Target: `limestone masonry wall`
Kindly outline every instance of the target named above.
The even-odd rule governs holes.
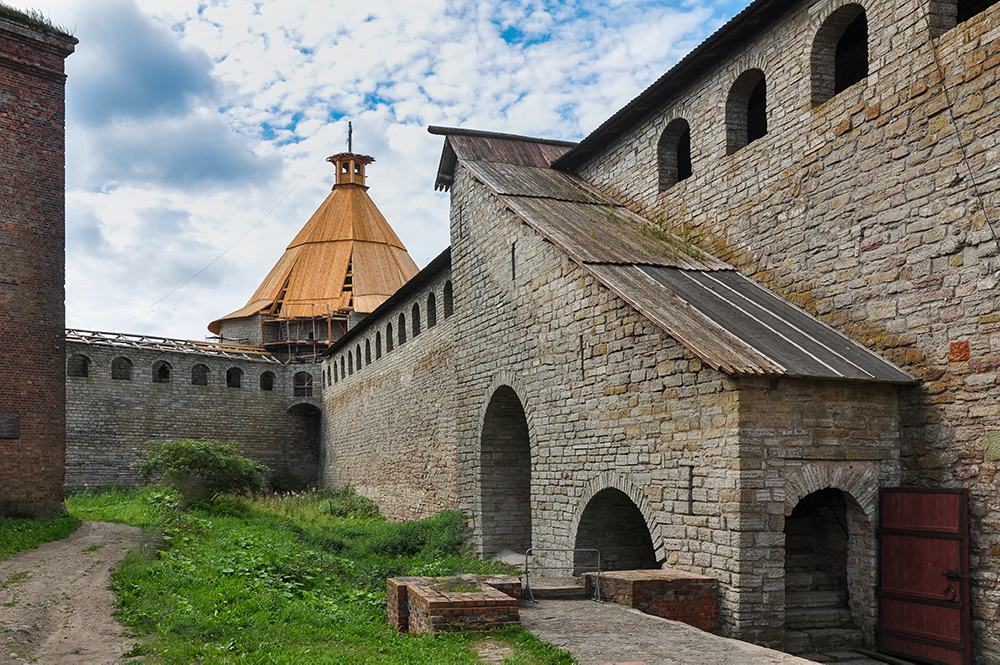
[[[324,364],[324,464],[321,477],[325,486],[353,485],[358,492],[375,501],[384,515],[397,520],[428,517],[444,509],[458,509],[455,448],[454,407],[455,372],[454,357],[454,316],[446,316],[446,285],[450,286],[451,270],[445,267],[414,292],[403,292],[398,300],[364,319]],[[418,307],[419,334],[414,336],[414,304]],[[429,297],[433,294],[434,326],[430,325]],[[401,319],[406,338],[399,337]]]
[[[984,661],[1000,660],[1000,632],[995,621],[1000,611],[1000,510],[996,473],[1000,450],[1000,315],[998,246],[986,217],[1000,225],[1000,175],[997,71],[1000,67],[1000,6],[995,5],[956,27],[938,27],[938,15],[954,18],[954,2],[862,1],[868,20],[869,76],[822,104],[813,105],[811,54],[822,25],[844,2],[802,2],[729,55],[610,144],[579,170],[583,176],[637,211],[655,219],[923,379],[922,386],[904,392],[901,401],[902,482],[908,485],[970,488],[974,654]],[[767,135],[727,155],[726,100],[735,79],[751,67],[763,70],[767,85]],[[659,192],[657,145],[667,125],[676,118],[686,119],[691,129],[692,176]]]
[[[133,484],[139,480],[131,464],[141,455],[147,441],[186,438],[204,438],[240,442],[242,454],[269,466],[268,478],[291,475],[303,483],[316,483],[319,464],[319,403],[322,390],[319,365],[283,365],[275,362],[235,359],[192,353],[167,352],[148,348],[124,348],[67,341],[65,362],[72,368],[80,366],[79,355],[88,358],[86,376],[74,376],[75,370],[67,377],[66,440],[66,489],[73,491],[114,483]],[[292,377],[303,370],[314,375],[313,396],[295,397]],[[227,387],[227,371],[234,368],[242,371],[239,388]],[[116,366],[130,368],[130,379],[114,378],[111,367],[116,360]],[[169,382],[154,381],[161,363],[169,365]],[[261,374],[273,373],[273,390],[261,389]],[[205,385],[194,385],[195,374],[205,376]]]
[[[65,223],[64,170],[64,59],[73,52],[77,40],[43,25],[0,12],[0,339],[4,345],[0,357],[0,515],[42,516],[63,510],[63,477],[65,460],[64,289]]]

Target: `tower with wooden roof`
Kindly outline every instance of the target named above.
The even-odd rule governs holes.
[[[340,338],[358,317],[371,312],[418,272],[418,268],[389,224],[368,195],[365,180],[365,168],[374,161],[373,157],[352,153],[348,151],[327,158],[336,167],[336,180],[330,194],[292,241],[245,306],[209,324],[208,329],[223,341],[262,346],[283,362],[315,362],[331,343]]]

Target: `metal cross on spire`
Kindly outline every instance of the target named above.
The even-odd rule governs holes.
[[[352,135],[353,133],[352,124],[349,120],[348,135],[348,152],[353,154],[352,143]]]

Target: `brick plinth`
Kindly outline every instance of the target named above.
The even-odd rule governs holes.
[[[715,578],[674,569],[608,571],[601,575],[601,598],[636,609],[649,614],[685,623],[712,633],[719,633],[719,585]],[[595,583],[596,573],[585,573],[587,593],[592,595]]]
[[[469,576],[461,578],[405,577],[387,579],[387,609],[389,621],[397,630],[416,634],[461,630],[482,630],[519,624],[518,600],[521,594],[520,579],[509,576]],[[474,592],[446,590],[454,582],[479,585],[480,589]]]

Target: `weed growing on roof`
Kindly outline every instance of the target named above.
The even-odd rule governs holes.
[[[182,513],[175,493],[152,489],[124,492],[119,488],[103,495],[97,491],[68,497],[69,510],[92,518],[126,522],[165,534],[157,550],[129,553],[114,575],[113,584],[118,600],[116,616],[143,642],[130,655],[150,654],[156,662],[262,663],[477,663],[474,646],[485,639],[499,639],[516,647],[515,663],[572,663],[570,656],[521,630],[495,631],[489,635],[460,634],[418,638],[395,632],[386,621],[385,577],[407,574],[441,575],[510,572],[502,563],[478,560],[463,553],[464,516],[450,510],[427,520],[396,524],[372,514],[370,503],[349,490],[308,492],[259,499],[225,496],[212,503],[194,502]]]

